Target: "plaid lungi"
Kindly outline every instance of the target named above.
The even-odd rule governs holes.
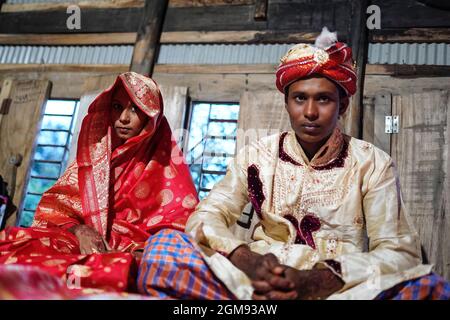
[[[418,278],[403,282],[383,292],[376,297],[376,300],[450,300],[450,283],[446,281],[441,277],[431,272],[429,275],[423,276]]]
[[[175,230],[165,229],[150,237],[146,242],[145,249],[139,269],[138,274],[138,289],[140,293],[163,299],[165,298],[184,299],[234,299],[233,295],[210,270],[200,254],[193,244],[193,239],[186,234]]]

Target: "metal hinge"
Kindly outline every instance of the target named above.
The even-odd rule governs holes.
[[[385,116],[385,133],[391,133],[389,134],[395,133],[399,133],[399,116]]]

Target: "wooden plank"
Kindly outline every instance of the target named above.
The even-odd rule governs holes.
[[[9,113],[10,106],[12,101],[10,97],[11,97],[11,93],[13,81],[11,79],[7,79],[4,81],[0,82],[2,85],[0,92],[0,128],[4,116],[5,118],[7,114],[8,113]]]
[[[161,43],[291,43],[304,42],[313,43],[319,34],[319,32],[297,32],[297,30],[287,31],[274,31],[252,30],[246,31],[185,31],[163,32],[161,38]],[[341,39],[345,39],[344,35]]]
[[[385,132],[385,116],[392,116],[392,98],[391,93],[385,92],[376,94],[375,99],[374,114],[373,121],[374,133],[373,140],[373,144],[387,153],[390,154],[391,150],[391,135]]]
[[[397,78],[385,75],[367,75],[365,79],[365,95],[372,96],[380,92],[389,92],[396,95],[410,94],[412,92],[425,92],[433,90],[448,89],[448,83],[450,83],[450,77],[432,77],[424,78],[426,77],[406,78]]]
[[[430,7],[439,9],[444,10],[450,10],[450,3],[446,0],[418,0],[418,2],[425,4],[425,5]]]
[[[284,96],[276,90],[264,91],[256,90],[254,91],[243,91],[240,100],[240,105],[238,123],[238,130],[236,144],[236,150],[240,150],[244,146],[250,143],[266,136],[288,130],[291,128],[289,117],[285,107]]]
[[[357,85],[357,90],[355,94],[352,98],[352,108],[350,109],[351,113],[348,118],[352,122],[346,126],[350,129],[346,130],[353,136],[358,138],[362,138],[363,105],[364,82],[368,51],[368,34],[366,24],[366,18],[365,11],[369,4],[369,0],[354,0],[352,3],[352,16],[358,17],[358,19],[351,19],[351,34],[350,38],[353,55],[353,57],[356,63]]]
[[[16,177],[15,189],[13,201],[16,206],[21,209],[26,186],[29,178],[29,169],[31,158],[34,153],[36,142],[36,138],[43,115],[45,102],[49,94],[50,88],[50,84],[47,80],[22,81],[10,80],[13,82],[10,96],[12,103],[8,114],[4,118],[1,123],[0,130],[0,174],[11,184],[12,167],[9,161],[10,157],[19,154],[23,157],[21,165],[17,168]],[[8,220],[7,225],[14,224],[15,216],[13,216],[12,220]]]
[[[192,101],[231,102],[239,102],[239,98],[243,90],[247,87],[246,83],[247,79],[246,75],[238,74],[226,74],[222,75],[212,74],[173,74],[159,73],[155,71],[153,78],[159,85],[166,86],[183,86],[188,87],[190,97]],[[273,85],[273,81],[269,84]]]
[[[35,71],[27,71],[25,70],[21,71],[11,70],[9,71],[0,72],[0,83],[9,78],[13,78],[16,80],[49,80],[52,84],[52,88],[50,97],[53,99],[79,99],[85,91],[83,89],[85,79],[89,77],[112,74],[114,78],[121,72],[92,72],[88,71],[80,72],[76,72],[62,71],[64,72],[50,71],[43,72]],[[126,66],[127,69],[130,66]]]
[[[450,28],[420,28],[398,29],[386,29],[385,28],[378,30],[370,30],[369,32],[370,42],[391,43],[399,42],[406,43],[450,43]]]
[[[289,2],[270,1],[268,8],[269,21],[254,21],[255,4],[236,5],[232,4],[197,7],[169,7],[167,17],[163,30],[168,32],[183,31],[206,31],[283,30],[309,32],[317,32],[325,25],[333,30],[337,30],[339,35],[346,35],[351,19],[350,0],[329,1],[314,4],[304,1]],[[142,7],[127,7],[125,8],[88,8],[83,10],[81,30],[69,30],[65,27],[68,16],[65,10],[14,12],[2,12],[0,16],[0,33],[92,33],[133,32],[137,31],[142,11]],[[439,28],[448,29],[450,18],[450,12],[426,7],[412,0],[398,0],[386,1],[378,0],[374,3],[381,7],[382,17],[382,29]]]
[[[445,210],[449,195],[445,187],[448,183],[448,130],[448,112],[450,108],[449,90],[410,94],[393,97],[393,113],[400,116],[400,132],[392,137],[392,156],[397,165],[401,184],[404,203],[417,229],[428,261],[435,265],[435,272],[450,280],[450,274],[450,223],[450,218],[447,211]]]
[[[277,65],[267,64],[227,64],[219,65],[205,64],[201,65],[189,64],[159,64],[155,66],[155,72],[162,73],[189,74],[251,74],[275,74],[275,72]]]
[[[272,31],[249,30],[247,31],[189,31],[163,32],[161,36],[161,43],[293,43],[302,42],[313,43],[319,34],[318,32]],[[136,40],[136,32],[118,32],[119,33],[63,34],[0,34],[0,44],[9,45],[80,45],[107,44],[111,45],[116,44],[134,44]],[[446,43],[450,43],[450,29],[408,29],[406,30],[391,31],[380,33],[370,34],[371,41],[383,43],[398,42],[413,42],[431,43],[435,42]],[[340,41],[346,41],[347,37],[341,34]]]
[[[160,73],[155,70],[153,78],[161,85],[168,86],[173,86],[188,87],[191,99],[195,101],[214,101],[221,102],[226,101],[235,102],[239,102],[239,98],[244,90],[276,90],[274,73],[246,74],[182,74]],[[78,99],[87,91],[84,88],[85,79],[89,77],[96,76],[111,75],[113,79],[121,72],[127,71],[129,66],[122,66],[122,70],[110,70],[102,73],[101,68],[95,72],[86,67],[83,71],[39,71],[39,69],[29,71],[25,69],[21,70],[17,70],[11,68],[7,71],[0,72],[0,82],[10,77],[22,80],[31,80],[48,79],[53,83],[51,97],[56,98]],[[441,85],[445,82],[440,82]]]
[[[146,0],[143,17],[141,18],[141,22],[138,31],[136,43],[134,47],[133,55],[130,70],[141,74],[152,75],[154,66],[157,58],[157,51],[159,44],[162,29],[166,14],[168,4],[168,0]]]
[[[129,8],[133,7],[142,8],[144,5],[145,0],[102,0],[98,1],[83,1],[73,2],[49,3],[32,3],[10,4],[4,4],[1,8],[1,12],[15,12],[46,11],[65,10],[72,5],[76,5],[82,10],[95,8],[96,9]]]
[[[374,125],[375,113],[375,97],[373,96],[366,96],[364,97],[363,106],[363,134],[362,139],[368,142],[373,143],[374,143],[375,129]]]
[[[253,19],[254,9],[254,5],[243,5],[239,6],[217,6],[195,7],[182,7],[170,8],[168,9],[163,30],[164,32],[183,31],[222,31],[261,30],[266,29],[267,25],[267,21],[256,21]]]
[[[349,45],[352,49],[353,58],[356,63],[357,87],[357,91],[351,98],[351,108],[349,108],[343,117],[344,131],[347,134],[357,138],[361,138],[363,133],[362,128],[363,114],[362,116],[363,104],[364,81],[368,49],[368,43],[366,21],[366,17],[365,13],[368,5],[368,0],[353,0],[351,7],[351,13],[353,17],[359,17],[351,20],[350,29]]]
[[[121,8],[138,7],[143,8],[145,4],[145,0],[104,0],[100,1],[84,1],[56,3],[36,3],[14,4],[4,4],[0,12],[19,12],[28,11],[65,10],[70,5],[79,5],[80,9],[105,8]],[[194,7],[217,6],[240,5],[247,5],[254,4],[256,0],[169,0],[169,7]]]
[[[216,6],[240,5],[247,5],[254,4],[256,0],[170,0],[169,3],[169,7],[195,7]]]
[[[142,15],[142,8],[136,8],[92,9],[86,9],[82,11],[81,25],[81,29],[68,30],[66,23],[69,16],[66,12],[66,9],[62,10],[50,11],[11,12],[0,13],[0,33],[15,33],[38,34],[73,33],[105,33],[128,32],[136,32]]]
[[[254,21],[255,5],[233,5],[194,7],[172,7],[167,10],[166,21],[163,28],[164,32],[187,31],[235,31],[258,30],[310,32],[317,32],[325,25],[338,30],[339,34],[345,35],[350,19],[348,8],[348,0],[341,1],[319,6],[305,3],[270,3],[268,10],[269,21]],[[0,14],[0,33],[30,33],[35,34],[40,33],[44,34],[63,33],[100,33],[123,32],[136,32],[142,15],[142,7],[129,7],[125,8],[94,8],[82,9],[81,30],[67,30],[66,21],[69,15],[63,10],[16,12],[4,12]],[[42,21],[48,21],[44,25]]]
[[[0,34],[0,44],[5,45],[109,45],[130,44],[134,44],[136,40],[136,32],[130,32],[128,33],[105,33],[83,34]]]
[[[66,21],[69,16],[65,10],[47,11],[13,12],[0,13],[0,33],[29,33],[34,34],[41,33],[45,34],[62,33],[101,33],[124,32],[137,32],[142,16],[142,8],[116,8],[112,9],[86,9],[82,11],[81,29],[69,30],[66,26]],[[254,5],[237,6],[231,5],[229,6],[185,7],[170,8],[167,12],[163,31],[204,31],[257,30],[266,29],[266,21],[254,21],[253,17]],[[42,21],[48,21],[44,25]]]
[[[247,31],[215,31],[211,32],[195,31],[163,32],[161,36],[160,43],[291,43],[304,42],[313,43],[319,34],[318,32],[272,31],[266,31],[251,30]],[[134,44],[136,41],[137,32],[125,32],[123,33],[112,33],[52,34],[0,34],[0,44],[7,45],[103,45],[126,44]],[[341,39],[346,39],[342,36]]]
[[[263,21],[267,19],[268,0],[256,0],[255,7],[254,19],[258,21]]]
[[[185,132],[184,131],[184,123],[187,111],[188,91],[188,87],[173,86],[161,85],[160,88],[164,103],[164,115],[167,119],[173,134],[180,147],[183,140]]]
[[[341,35],[347,34],[349,24],[351,20],[350,9],[350,0],[328,1],[313,2],[306,1],[290,2],[282,1],[271,1],[269,6],[268,13],[269,20],[267,29],[274,30],[296,30],[305,32],[322,30],[323,26],[327,26],[332,31],[338,30],[339,40]]]
[[[448,28],[450,25],[450,11],[430,7],[422,4],[414,0],[392,0],[388,1],[382,0],[373,0],[371,4],[378,5],[381,11],[381,29],[388,29],[392,28],[397,29],[422,28]]]
[[[419,65],[366,65],[366,75],[390,75],[394,77],[412,78],[423,77],[446,77],[450,76],[450,66]]]
[[[21,72],[93,72],[118,73],[125,72],[129,70],[129,65],[116,64],[94,65],[88,65],[90,64],[83,65],[61,64],[0,64],[0,72],[8,72],[12,71]]]

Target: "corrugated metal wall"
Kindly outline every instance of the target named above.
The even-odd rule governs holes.
[[[293,44],[187,44],[173,45],[167,44],[161,46],[160,54],[158,59],[158,63],[163,64],[255,64],[264,63],[275,64],[279,62],[280,57],[284,55]],[[450,65],[450,44],[441,43],[423,44],[425,43],[403,44],[398,43],[388,44],[371,43],[369,45],[368,60],[370,64],[399,64],[422,65]]]
[[[160,47],[160,52],[157,62],[159,64],[277,64],[280,58],[293,44],[165,44]],[[132,57],[133,45],[93,46],[0,46],[0,63],[42,64],[130,64]],[[421,65],[450,65],[450,44],[441,43],[423,44],[403,44],[397,43],[387,44],[371,43],[369,47],[368,60],[369,64],[398,64]]]
[[[450,65],[450,44],[440,43],[433,43],[429,44],[421,43],[404,44],[396,43],[383,44],[377,43],[369,44],[368,62],[371,64],[398,64],[421,65]]]
[[[158,59],[158,63],[163,64],[274,64],[279,62],[280,57],[282,57],[293,44],[186,44],[166,44],[161,46]]]
[[[7,64],[13,64],[17,63],[22,64],[130,64],[133,52],[133,45],[115,45],[113,46],[0,46],[0,63]]]

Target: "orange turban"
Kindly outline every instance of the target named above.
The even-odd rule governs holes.
[[[277,69],[276,76],[276,87],[284,94],[287,86],[300,79],[316,74],[326,77],[334,82],[344,90],[349,97],[356,92],[356,75],[352,57],[352,50],[345,43],[333,41],[329,46],[323,48],[317,45],[322,40],[321,36],[325,33],[323,32],[316,41],[316,45],[305,44],[298,44],[291,48],[281,60],[281,62]]]

